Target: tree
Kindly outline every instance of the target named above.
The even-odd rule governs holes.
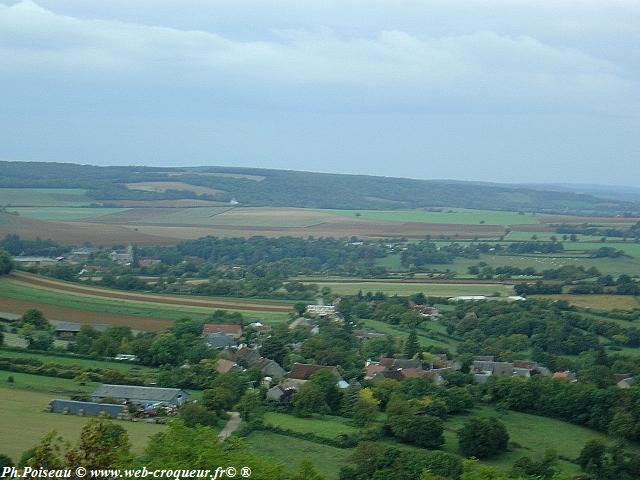
[[[372,391],[370,388],[366,388],[359,391],[356,399],[352,407],[352,417],[357,426],[364,426],[369,424],[375,420],[379,412],[379,401],[375,399]]]
[[[12,467],[14,466],[13,462],[10,457],[4,454],[0,454],[0,470],[6,467]]]
[[[392,433],[403,442],[412,444],[424,448],[436,448],[444,444],[443,429],[443,424],[440,419],[427,415],[415,415],[407,414],[394,415],[389,417],[389,423]]]
[[[13,264],[11,258],[9,254],[6,250],[0,249],[0,275],[6,274],[10,273],[13,268]]]
[[[206,409],[220,413],[224,413],[232,408],[237,399],[236,393],[231,389],[225,386],[215,386],[217,387],[203,391],[202,404]]]
[[[416,330],[414,327],[410,332],[408,337],[407,337],[404,349],[404,354],[409,358],[413,358],[420,350],[420,344],[419,346]]]
[[[285,332],[285,335],[281,335],[280,332],[273,332],[275,333],[264,340],[260,348],[260,353],[263,357],[271,359],[282,365],[285,357],[288,353],[287,342],[287,336],[288,332]]]
[[[202,426],[216,426],[218,423],[218,418],[215,413],[198,404],[193,403],[189,403],[182,406],[179,411],[180,418],[184,421],[185,425],[189,427]]]
[[[130,451],[130,444],[128,434],[125,428],[110,421],[102,418],[93,418],[86,423],[81,432],[78,445],[68,451],[65,456],[65,464],[90,468],[103,468],[127,465],[133,460]]]
[[[329,413],[330,409],[327,404],[325,395],[320,385],[307,381],[293,397],[293,402],[294,412],[297,416],[304,417],[309,417],[314,413],[322,415]]]
[[[494,456],[503,451],[505,451],[508,445],[509,436],[504,424],[495,418],[475,418],[468,420],[458,432],[458,436],[460,449],[465,457],[488,458]]]
[[[587,442],[581,451],[576,461],[585,472],[597,474],[602,468],[606,458],[606,446],[600,439],[594,439]]]
[[[294,309],[298,315],[299,316],[303,316],[306,310],[307,304],[303,302],[296,302],[293,306]]]
[[[163,365],[167,364],[172,365],[177,365],[183,359],[183,346],[175,336],[174,334],[168,333],[163,333],[156,336],[152,342],[150,348],[150,352],[153,365]]]
[[[19,321],[19,326],[30,325],[35,329],[39,330],[46,329],[50,327],[49,323],[42,313],[42,312],[36,309],[28,309],[23,315]]]
[[[246,421],[251,421],[261,417],[263,410],[263,403],[261,391],[258,389],[250,389],[243,395],[238,403],[237,408],[242,418]]]
[[[312,462],[308,459],[304,459],[301,463],[299,470],[293,475],[292,480],[325,480],[325,477],[321,475],[316,471],[314,466]]]
[[[213,466],[234,467],[239,474],[243,467],[251,467],[251,480],[279,480],[283,478],[287,478],[281,465],[271,460],[262,459],[254,454],[241,442],[231,438],[221,444],[218,439],[217,433],[214,429],[207,427],[188,428],[180,421],[170,422],[165,430],[151,437],[144,453],[145,463],[148,469],[209,469]],[[240,474],[236,478],[242,478]]]
[[[54,340],[52,335],[47,332],[43,331],[37,331],[30,334],[24,336],[28,343],[27,348],[31,350],[39,350],[46,351],[52,349],[54,344]]]

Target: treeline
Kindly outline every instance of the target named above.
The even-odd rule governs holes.
[[[175,265],[190,257],[199,259],[214,267],[268,267],[271,273],[281,278],[302,273],[342,272],[351,273],[364,269],[373,267],[376,260],[387,256],[388,250],[382,242],[361,242],[356,239],[348,240],[330,238],[306,239],[290,237],[269,238],[257,236],[249,238],[221,238],[209,236],[194,240],[184,241],[173,247],[141,247],[138,251],[139,256],[157,258],[167,265]]]
[[[584,224],[579,226],[575,225],[562,224],[555,226],[556,233],[561,234],[568,234],[575,235],[580,234],[585,235],[606,237],[625,238],[631,238],[640,239],[640,221],[634,225],[628,228],[622,228],[602,227],[588,224]]]
[[[530,349],[555,355],[576,355],[582,352],[597,349],[599,344],[597,335],[571,325],[562,315],[565,305],[556,303],[528,301],[511,303],[503,302],[485,302],[470,306],[461,305],[456,307],[455,315],[446,317],[448,324],[448,331],[464,340],[458,347],[458,352],[482,355],[503,355],[507,352],[513,353],[526,351]]]
[[[465,244],[453,243],[446,245],[438,245],[429,239],[406,245],[401,254],[401,261],[403,266],[419,270],[429,265],[451,264],[457,258],[478,258],[481,254],[508,255],[537,254],[546,254],[559,253],[564,251],[563,243],[556,241],[548,242],[538,241],[514,242],[507,244],[497,243],[493,244],[485,242]]]
[[[486,391],[491,397],[493,401],[501,403],[511,409],[554,418],[595,429],[596,430],[634,441],[640,440],[640,390],[636,388],[630,389],[620,389],[615,387],[601,388],[591,384],[574,384],[538,376],[531,379],[505,377],[492,380],[486,384]]]
[[[71,247],[63,246],[52,240],[44,240],[40,239],[32,240],[22,239],[19,235],[11,234],[7,234],[0,242],[0,249],[4,249],[12,256],[24,255],[31,256],[39,256],[56,257],[70,251]]]

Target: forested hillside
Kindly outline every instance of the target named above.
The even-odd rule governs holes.
[[[23,188],[82,188],[88,190],[87,196],[104,204],[111,200],[150,200],[192,198],[228,202],[234,200],[246,206],[281,206],[315,208],[384,209],[449,207],[525,211],[538,211],[589,214],[622,214],[640,211],[640,204],[616,200],[605,200],[592,195],[504,185],[465,182],[334,174],[228,167],[164,168],[130,166],[108,167],[55,163],[0,162],[0,187]],[[149,188],[148,182],[163,182],[163,189]],[[199,192],[197,187],[207,187],[212,190],[208,193]],[[135,183],[146,182],[144,189],[136,188]]]

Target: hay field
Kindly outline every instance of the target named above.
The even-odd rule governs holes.
[[[77,206],[88,205],[93,201],[86,196],[86,190],[82,189],[66,189],[44,188],[0,188],[0,206]]]
[[[238,311],[250,319],[256,319],[266,323],[276,323],[286,320],[291,309],[290,304],[258,300],[222,299],[212,299],[205,297],[195,297],[143,294],[88,287],[21,274],[0,279],[0,302],[1,310],[10,313],[21,314],[29,308],[39,308],[49,319],[73,321],[84,323],[103,323],[129,326],[135,330],[158,331],[166,328],[179,318],[188,317],[199,319],[204,319],[216,309]]]
[[[510,225],[518,225],[539,224],[537,216],[530,214],[520,214],[516,212],[462,209],[449,209],[445,208],[440,211],[435,211],[422,209],[389,211],[359,210],[323,210],[326,212],[347,217],[367,220],[382,221],[436,224],[451,224],[474,225],[480,224],[505,226]]]
[[[199,195],[214,195],[224,193],[223,191],[207,187],[193,185],[177,181],[167,182],[159,181],[157,182],[143,182],[129,183],[125,184],[128,189],[151,192],[159,192],[163,193],[169,190],[176,190],[189,191]]]
[[[18,381],[18,377],[22,378],[24,375],[2,372],[0,379],[0,394],[3,400],[0,409],[0,451],[8,455],[16,462],[24,451],[34,446],[47,433],[55,431],[69,441],[75,442],[78,438],[80,431],[88,420],[86,417],[70,416],[45,412],[44,410],[50,401],[55,398],[66,398],[55,392],[55,388],[49,393],[7,387],[6,377],[10,374]],[[141,422],[131,422],[119,421],[118,424],[124,427],[128,432],[134,452],[141,453],[148,441],[150,436],[162,431],[165,427],[161,425],[157,425]],[[47,377],[32,376],[39,382]],[[19,427],[19,434],[15,431]]]
[[[491,295],[496,291],[502,296],[513,295],[513,286],[496,283],[424,283],[408,282],[404,283],[400,282],[366,282],[316,281],[307,283],[316,283],[320,288],[329,287],[333,293],[348,295],[356,294],[360,291],[365,292],[376,292],[381,291],[388,295],[408,296],[417,293],[423,293],[427,296],[447,297],[467,295]]]
[[[625,295],[562,295],[535,295],[530,298],[539,298],[553,300],[564,300],[577,307],[605,311],[617,309],[618,310],[630,310],[640,308],[640,303],[636,297]]]

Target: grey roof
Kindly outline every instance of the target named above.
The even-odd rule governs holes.
[[[207,343],[210,347],[219,348],[223,348],[233,346],[237,344],[236,340],[231,336],[223,333],[212,333],[207,336]]]
[[[62,331],[79,332],[82,325],[87,325],[91,327],[95,330],[100,332],[105,330],[111,325],[105,324],[83,324],[71,322],[62,321],[58,321],[56,324],[55,331]]]
[[[55,328],[56,331],[62,331],[79,332],[81,327],[81,324],[77,323],[60,321],[61,322],[58,322]]]
[[[95,398],[109,398],[133,400],[151,400],[160,402],[173,400],[179,394],[186,398],[188,397],[187,393],[180,389],[174,388],[149,387],[141,386],[117,385],[103,384],[91,395]]]
[[[52,412],[57,413],[65,413],[76,415],[82,411],[82,414],[89,416],[99,416],[102,414],[106,414],[113,418],[117,418],[119,414],[127,412],[125,405],[107,404],[68,400],[52,400],[49,405]]]

